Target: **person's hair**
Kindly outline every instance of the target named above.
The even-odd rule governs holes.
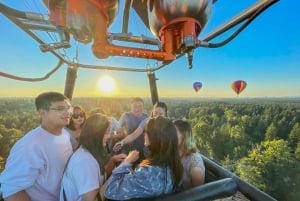
[[[84,123],[86,120],[86,114],[82,106],[78,105],[75,105],[73,108],[73,112],[75,112],[75,110],[79,109],[83,115],[84,119],[84,122],[79,126],[82,128],[84,124]],[[67,128],[69,128],[71,130],[75,130],[73,118],[71,118],[70,122],[67,126]]]
[[[88,117],[82,129],[79,142],[82,146],[90,152],[97,161],[99,164],[101,171],[102,174],[104,174],[105,168],[105,158],[104,160],[105,149],[103,145],[103,138],[110,124],[109,120],[105,115],[99,114],[95,114]]]
[[[182,120],[174,120],[173,122],[181,134],[182,136],[182,141],[179,147],[183,155],[189,155],[189,154],[197,152],[198,150],[196,146],[195,142],[193,138],[192,132],[192,128],[189,122]]]
[[[96,108],[92,109],[89,113],[89,115],[93,115],[98,113],[101,114],[105,114],[104,110],[101,108]]]
[[[69,98],[68,98],[64,95],[58,92],[45,92],[39,95],[35,98],[35,105],[37,110],[44,109],[48,111],[52,103],[57,102],[64,101],[66,100],[70,102]]]
[[[132,98],[131,99],[131,103],[140,102],[144,103],[143,99],[139,97],[134,97]]]
[[[160,116],[156,118],[150,118],[147,123],[146,128],[146,132],[148,136],[150,144],[149,146],[150,150],[150,157],[141,163],[144,164],[148,164],[161,166],[170,168],[172,172],[172,176],[173,180],[174,188],[176,188],[180,181],[182,176],[183,168],[182,166],[178,148],[178,143],[177,132],[175,126],[171,120],[164,117]]]
[[[158,107],[163,108],[165,111],[165,116],[168,117],[167,110],[168,112],[167,105],[163,102],[156,102],[153,106],[151,113],[151,117],[153,117],[154,109]]]

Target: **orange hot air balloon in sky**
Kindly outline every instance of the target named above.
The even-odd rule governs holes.
[[[246,88],[247,84],[245,81],[241,80],[237,80],[237,81],[232,82],[231,87],[235,92],[238,96],[245,88]]]

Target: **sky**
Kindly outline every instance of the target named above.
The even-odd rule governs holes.
[[[281,0],[273,5],[256,18],[252,23],[235,38],[224,46],[214,49],[198,47],[194,52],[193,68],[189,70],[185,56],[178,59],[167,66],[155,72],[157,79],[157,85],[159,97],[193,97],[197,98],[206,97],[236,97],[235,93],[231,88],[231,83],[236,80],[244,80],[248,83],[246,88],[238,97],[277,97],[300,96],[300,23],[298,19],[299,13],[300,1],[296,0],[285,1]],[[0,72],[11,74],[22,77],[38,78],[42,77],[54,68],[57,63],[57,59],[49,53],[42,53],[39,49],[39,44],[4,16],[0,15],[1,32],[0,43]],[[79,68],[73,97],[130,97],[135,96],[146,97],[150,96],[149,82],[146,73],[128,72],[121,72],[105,70],[84,69]],[[37,82],[28,82],[13,80],[0,76],[0,97],[27,97],[35,96],[42,92],[51,90],[63,92],[68,65],[65,65],[45,81]],[[70,61],[77,60],[81,63],[143,68],[147,66],[156,67],[156,62],[151,60],[122,57],[111,57],[106,60],[96,58],[92,53],[90,44],[78,44],[73,41],[71,45],[78,48],[78,57],[74,48],[66,50],[66,56]],[[240,1],[232,0],[220,1],[213,5],[211,17],[198,38],[203,38],[214,29],[256,2],[255,0]],[[128,31],[139,36],[143,34],[154,39],[154,37],[141,22],[132,10]],[[32,8],[36,11],[35,6],[39,5],[41,1],[33,0],[22,1],[0,0],[4,4],[20,10],[27,10]],[[104,76],[109,76],[113,78],[115,83],[115,90],[111,93],[103,92],[98,85],[98,79]],[[122,5],[120,5],[119,13],[115,22],[107,30],[114,33],[121,32]],[[231,34],[235,29],[226,33],[210,42],[220,42]],[[202,87],[197,93],[193,88],[193,82],[202,82]],[[40,5],[39,11],[45,13],[43,5]]]

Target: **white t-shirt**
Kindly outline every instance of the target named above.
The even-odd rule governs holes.
[[[4,198],[14,194],[24,189],[30,197],[32,201],[56,201],[59,199],[61,179],[62,178],[65,165],[72,152],[72,147],[70,141],[70,136],[66,130],[62,129],[62,133],[58,136],[52,134],[45,130],[41,127],[37,127],[28,133],[17,142],[14,145],[11,150],[4,170],[0,176],[1,189],[3,193]]]
[[[94,190],[100,187],[104,180],[104,178],[101,174],[99,165],[95,158],[91,155],[89,151],[80,146],[74,153],[71,157],[67,166],[63,177],[61,190],[60,197],[60,201],[64,201],[63,192],[64,189],[67,200],[76,201],[82,201],[82,195],[86,193]]]

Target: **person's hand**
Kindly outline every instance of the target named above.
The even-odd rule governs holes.
[[[126,154],[118,154],[113,156],[112,157],[112,158],[114,162],[115,163],[119,163],[123,161],[127,156]]]
[[[139,159],[139,151],[135,150],[131,151],[130,151],[128,155],[125,159],[124,161],[129,163],[132,164],[133,163]]]
[[[113,150],[114,152],[118,152],[123,146],[123,142],[121,141],[118,142],[114,145]]]

